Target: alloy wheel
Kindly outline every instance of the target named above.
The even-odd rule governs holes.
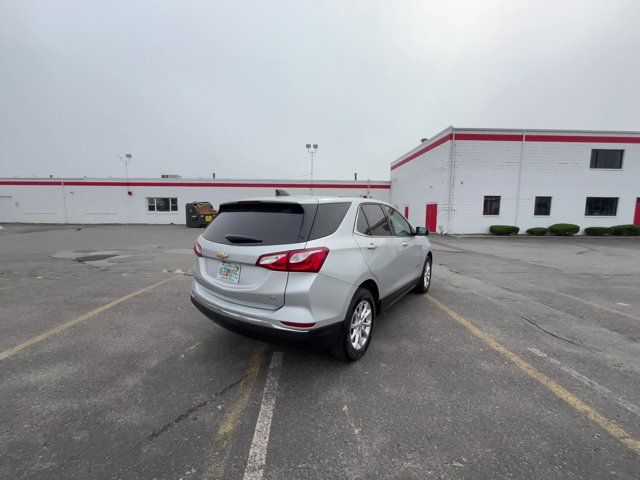
[[[362,300],[357,306],[354,311],[351,320],[349,332],[351,345],[355,350],[360,351],[366,346],[370,336],[372,324],[372,308],[370,304],[367,300]]]
[[[423,277],[423,282],[425,290],[429,288],[430,283],[431,279],[431,262],[427,260]]]

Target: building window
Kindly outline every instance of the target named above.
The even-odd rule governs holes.
[[[586,201],[585,214],[587,216],[615,216],[617,213],[618,197],[587,197]]]
[[[592,149],[591,156],[590,168],[595,169],[621,169],[622,167],[623,150],[613,149]]]
[[[550,214],[552,197],[544,196],[536,196],[535,199],[534,215],[539,216],[549,216]]]
[[[153,212],[174,212],[178,211],[178,207],[177,198],[157,197],[147,197],[148,211]]]
[[[500,204],[501,196],[485,196],[484,199],[483,215],[499,215],[500,211]]]

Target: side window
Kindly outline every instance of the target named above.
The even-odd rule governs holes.
[[[380,205],[376,204],[364,204],[361,208],[367,220],[369,226],[365,234],[375,236],[392,236],[391,231],[385,215]]]
[[[382,208],[386,211],[393,235],[402,237],[411,236],[412,230],[409,224],[405,219],[399,212],[392,208],[385,206]]]
[[[358,210],[357,220],[356,225],[356,231],[364,235],[368,235],[369,229],[370,231],[369,226],[366,218],[362,210],[362,206]]]
[[[624,150],[610,149],[592,149],[591,155],[590,168],[595,169],[622,169],[623,156]]]
[[[174,212],[178,211],[178,207],[177,198],[152,197],[147,197],[147,205],[148,211],[155,212]]]
[[[336,232],[343,220],[351,204],[347,202],[342,203],[335,203],[319,204],[310,235],[308,240],[312,240],[328,236]]]
[[[587,197],[586,199],[585,216],[617,216],[618,197]]]
[[[551,203],[552,197],[542,196],[536,196],[535,199],[534,211],[534,215],[539,216],[550,216]]]
[[[501,196],[484,196],[483,215],[500,215],[500,204]]]

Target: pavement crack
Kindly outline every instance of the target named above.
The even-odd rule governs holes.
[[[517,314],[522,320],[538,329],[543,332],[555,338],[578,347],[583,347],[583,345],[572,340],[559,335],[552,332],[546,329],[533,320],[521,314]]]
[[[188,418],[193,414],[208,405],[210,401],[215,399],[223,395],[242,381],[242,376],[241,378],[233,382],[214,394],[212,398],[203,401],[193,406],[173,419],[173,420],[167,423],[160,428],[152,432],[146,439],[150,441],[158,437],[179,423]]]

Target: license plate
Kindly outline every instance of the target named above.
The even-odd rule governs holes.
[[[229,281],[233,283],[239,283],[240,269],[241,269],[239,265],[232,264],[223,262],[219,267],[217,277]]]
[[[205,217],[205,221],[210,222],[212,221],[212,216],[210,215],[206,215]]]

